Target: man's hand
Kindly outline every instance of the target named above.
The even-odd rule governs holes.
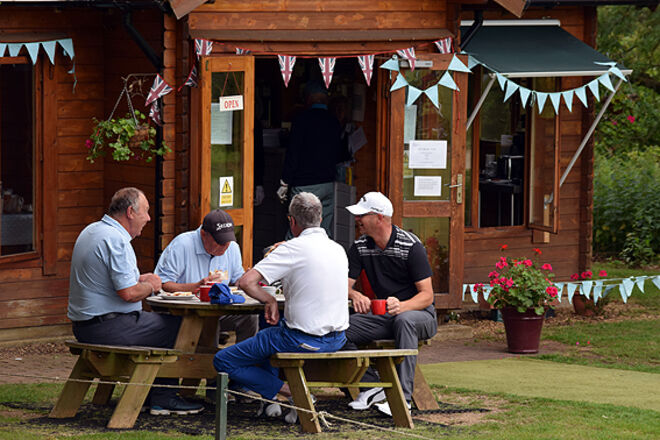
[[[390,315],[394,316],[402,312],[403,311],[401,305],[401,303],[398,298],[392,296],[387,298],[387,311]]]
[[[285,204],[288,198],[288,184],[286,183],[282,180],[280,180],[280,186],[276,193],[278,197],[278,198],[282,204]]]
[[[265,304],[264,317],[267,323],[271,325],[277,325],[279,318],[279,311],[277,302],[274,297],[270,297],[273,299],[266,302]]]
[[[158,292],[162,287],[162,282],[159,276],[153,273],[145,273],[140,275],[139,280],[140,283],[146,283],[150,284],[154,292]]]
[[[371,305],[371,301],[368,297],[357,291],[353,290],[351,297],[353,305],[353,309],[358,313],[365,314],[369,312]]]

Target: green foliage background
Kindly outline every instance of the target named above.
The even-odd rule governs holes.
[[[622,85],[597,128],[595,138],[594,221],[594,250],[597,255],[620,258],[632,264],[650,263],[657,259],[660,249],[660,140],[660,7],[654,10],[629,6],[598,7],[598,49],[614,60],[633,70],[629,82]]]

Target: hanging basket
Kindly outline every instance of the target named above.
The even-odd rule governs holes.
[[[128,144],[131,149],[135,149],[139,148],[142,142],[149,139],[149,125],[145,124],[140,124],[136,129],[135,133],[130,139]]]

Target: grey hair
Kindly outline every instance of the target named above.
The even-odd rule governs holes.
[[[303,229],[320,226],[322,210],[322,204],[317,196],[308,192],[302,192],[295,195],[292,199],[289,208],[289,214],[295,219],[297,224]]]
[[[142,191],[133,187],[127,187],[118,190],[113,196],[110,203],[107,214],[112,217],[125,214],[129,206],[133,208],[133,210],[138,210],[139,206],[140,195],[145,195]]]

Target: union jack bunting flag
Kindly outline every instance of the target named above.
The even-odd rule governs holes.
[[[283,78],[285,85],[287,88],[295,64],[296,58],[295,56],[282,55],[278,55],[279,65],[280,63],[280,68]]]
[[[368,86],[370,85],[371,77],[372,77],[373,69],[374,55],[365,55],[363,56],[358,56],[358,61],[362,71],[364,75]]]
[[[150,109],[149,116],[157,125],[162,126],[162,119],[160,109],[160,105],[159,107],[158,101],[154,101]]]
[[[251,53],[252,52],[248,49],[244,49],[236,47],[236,54],[239,55],[246,55]]]
[[[415,59],[416,61],[414,47],[412,47],[405,49],[401,50],[397,50],[397,53],[402,57],[408,60],[411,70],[414,70],[415,66]]]
[[[147,106],[159,98],[171,92],[172,88],[164,80],[158,73],[150,90],[146,101],[144,106]]]
[[[333,56],[332,58],[319,58],[319,62],[322,74],[326,88],[329,88],[332,78],[334,71],[336,60]]]
[[[207,56],[211,54],[212,50],[213,42],[209,40],[203,39],[195,39],[195,51],[198,58],[202,56]]]
[[[183,85],[185,86],[196,87],[198,86],[197,71],[196,65],[193,65],[191,70],[184,84]]]
[[[441,54],[448,54],[453,52],[452,45],[452,37],[446,37],[448,38],[441,39],[434,42],[438,49]]]

